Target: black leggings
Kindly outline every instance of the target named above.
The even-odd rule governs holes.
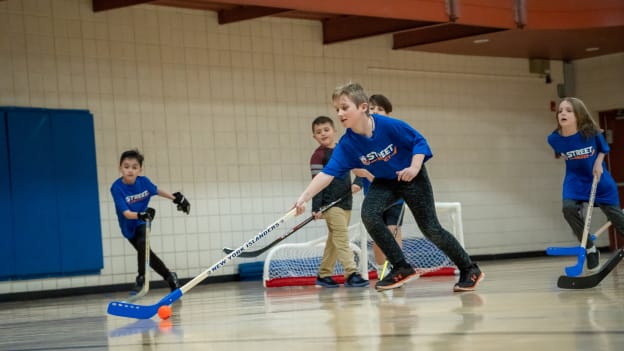
[[[442,227],[437,217],[433,192],[424,164],[418,175],[410,182],[375,178],[370,187],[369,191],[364,200],[361,212],[362,221],[369,234],[386,256],[389,262],[395,267],[407,264],[403,252],[383,221],[383,211],[391,204],[402,198],[412,213],[422,233],[451,259],[459,269],[465,269],[471,266],[472,262],[468,254],[453,235]]]
[[[146,229],[146,225],[144,224],[137,227],[135,231],[135,236],[131,239],[127,239],[137,251],[138,274],[142,276],[145,275],[145,251]],[[163,262],[150,248],[150,267],[152,268],[165,279],[170,275],[170,271]]]

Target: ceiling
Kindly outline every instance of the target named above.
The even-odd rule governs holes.
[[[211,11],[216,12],[221,25],[269,16],[311,20],[322,22],[324,45],[383,34],[393,35],[393,49],[482,56],[547,59],[570,61],[615,53],[624,52],[624,0],[385,0],[225,0],[215,1],[193,0],[92,0],[94,12],[105,11],[141,4],[148,4]]]

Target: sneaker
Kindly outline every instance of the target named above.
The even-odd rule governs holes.
[[[174,272],[170,272],[169,276],[166,279],[171,291],[173,291],[179,288],[180,286],[178,278],[176,273]]]
[[[138,275],[136,278],[135,284],[130,293],[131,295],[135,295],[140,292],[143,288],[145,283],[145,277],[142,275]]]
[[[456,292],[467,291],[473,291],[476,287],[479,282],[484,278],[484,274],[477,265],[473,263],[469,268],[464,270],[460,271],[460,277],[458,283],[456,283],[453,290]]]
[[[322,278],[319,276],[317,276],[316,283],[315,285],[318,287],[332,288],[336,288],[340,286],[339,285],[336,281],[335,282],[331,276],[324,277]]]
[[[393,268],[386,276],[383,280],[379,280],[374,287],[378,290],[386,290],[398,288],[410,280],[419,277],[415,270],[411,266],[409,267]]]
[[[594,271],[598,269],[599,267],[599,263],[600,253],[596,248],[595,246],[591,248],[593,249],[588,250],[586,254],[586,259],[587,269],[590,271]]]
[[[347,278],[344,284],[345,287],[365,287],[369,286],[369,282],[368,280],[364,280],[360,274],[356,272],[354,272]]]

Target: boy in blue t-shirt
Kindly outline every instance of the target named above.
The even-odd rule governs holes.
[[[159,188],[146,177],[141,175],[144,156],[137,150],[129,150],[122,153],[119,168],[121,175],[112,185],[110,190],[113,198],[120,227],[123,235],[137,251],[138,267],[138,274],[133,292],[140,292],[145,282],[145,261],[146,221],[152,221],[155,216],[155,210],[148,207],[150,198],[157,195],[173,200],[179,210],[189,215],[190,209],[190,202],[179,192],[172,194]],[[165,279],[172,291],[180,287],[176,272],[171,272],[158,256],[150,248],[150,266]]]
[[[418,275],[406,260],[401,249],[383,221],[383,212],[390,205],[402,198],[413,214],[424,235],[444,252],[460,269],[460,278],[453,291],[473,291],[484,275],[453,235],[443,228],[438,221],[432,189],[424,163],[432,157],[432,153],[424,137],[404,121],[380,115],[369,115],[368,98],[361,86],[355,83],[350,83],[335,89],[332,98],[338,116],[346,131],[336,146],[329,162],[313,179],[294,204],[298,215],[305,211],[306,202],[330,183],[336,177],[340,177],[351,170],[359,177],[365,177],[368,171],[374,178],[362,205],[361,216],[368,233],[384,253],[392,267],[390,274],[376,283],[376,289],[383,290],[398,288]]]
[[[581,217],[582,204],[588,201],[594,176],[600,177],[596,190],[595,205],[599,206],[603,212],[620,234],[624,234],[624,215],[619,206],[619,197],[616,183],[608,171],[604,167],[604,157],[610,150],[600,128],[580,99],[567,97],[560,102],[556,115],[558,126],[548,137],[548,142],[553,149],[557,158],[561,158],[565,160],[566,169],[562,192],[562,203],[564,217],[581,242],[584,225],[584,221]],[[596,270],[599,266],[599,253],[591,240],[587,240],[586,247],[587,252],[586,259],[588,270]]]

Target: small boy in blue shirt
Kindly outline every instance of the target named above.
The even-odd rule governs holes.
[[[152,221],[155,216],[155,210],[148,207],[150,198],[157,195],[170,199],[177,205],[177,210],[190,214],[190,202],[179,192],[172,194],[158,187],[147,177],[141,176],[144,157],[138,150],[129,150],[121,153],[119,170],[122,175],[112,185],[110,189],[114,201],[120,228],[123,235],[137,251],[138,273],[133,291],[135,293],[140,292],[145,283],[145,261],[146,221]],[[165,279],[172,291],[180,287],[176,272],[171,272],[158,256],[150,249],[149,263],[152,268]]]

